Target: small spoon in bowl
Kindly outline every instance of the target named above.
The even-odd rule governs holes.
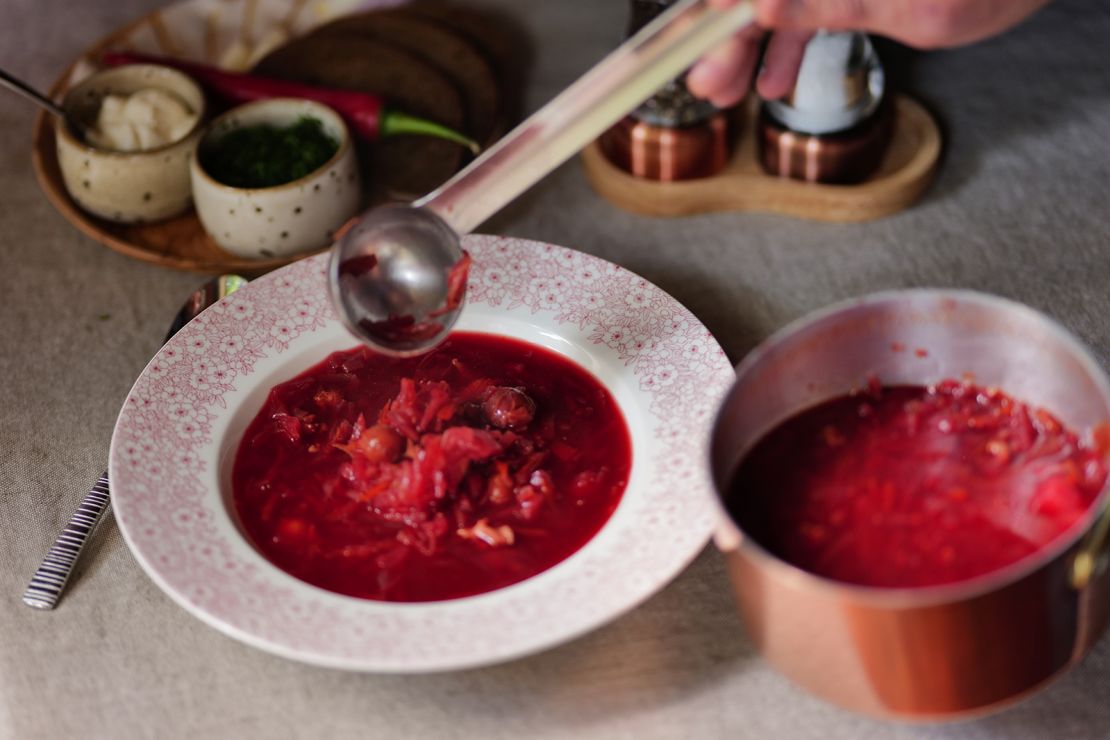
[[[31,101],[53,115],[73,125],[73,122],[62,107],[30,85],[0,68],[0,84]]]
[[[329,266],[329,286],[340,318],[350,331],[374,349],[385,354],[406,356],[426,352],[444,340],[461,310],[469,261],[460,248],[460,236],[468,233],[601,134],[708,51],[754,20],[754,2],[745,0],[723,11],[710,7],[707,0],[681,0],[629,39],[552,101],[540,109],[438,189],[409,206],[387,206],[369,210],[333,246]]]

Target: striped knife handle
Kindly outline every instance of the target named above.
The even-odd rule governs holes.
[[[78,508],[43,560],[22,597],[25,604],[36,609],[49,610],[54,609],[84,547],[109,505],[109,484],[107,471],[97,481],[81,502]]]

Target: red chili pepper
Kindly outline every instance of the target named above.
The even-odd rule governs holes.
[[[177,69],[193,77],[214,93],[234,103],[242,103],[278,97],[303,98],[324,104],[336,110],[361,137],[371,140],[381,137],[402,134],[424,135],[450,140],[466,147],[476,154],[480,148],[476,142],[462,134],[442,125],[395,110],[387,106],[381,97],[371,94],[311,86],[299,83],[225,71],[215,67],[162,56],[128,51],[107,51],[101,59],[107,66],[118,66],[137,63],[161,65]]]

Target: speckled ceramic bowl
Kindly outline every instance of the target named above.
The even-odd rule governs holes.
[[[56,123],[56,146],[59,165],[67,191],[80,207],[97,216],[116,222],[134,223],[164,219],[181,213],[188,209],[192,199],[189,170],[189,161],[199,138],[206,110],[204,93],[189,76],[171,68],[154,65],[127,65],[94,73],[70,89],[62,104],[70,118],[86,126],[94,125],[103,98],[110,94],[129,94],[150,88],[158,88],[176,94],[198,117],[197,122],[183,138],[162,147],[134,152],[115,151],[90,145],[76,132],[60,121]]]
[[[289,255],[326,246],[336,230],[357,212],[360,202],[360,184],[356,155],[343,119],[329,107],[303,99],[277,98],[250,103],[235,108],[216,119],[200,142],[202,148],[237,129],[258,124],[292,125],[304,116],[321,120],[324,131],[339,142],[338,152],[318,169],[299,179],[276,186],[253,189],[230,186],[217,181],[202,167],[199,156],[193,158],[191,166],[193,193],[198,215],[204,227],[220,246],[237,256],[263,259]]]

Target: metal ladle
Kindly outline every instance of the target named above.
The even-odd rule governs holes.
[[[438,189],[409,206],[386,206],[369,210],[333,247],[329,267],[329,286],[339,316],[349,330],[379,352],[396,355],[415,355],[429,350],[445,339],[461,310],[466,265],[460,245],[460,235],[467,234],[626,115],[674,77],[680,75],[702,55],[754,20],[754,2],[745,0],[724,11],[709,7],[707,0],[681,0],[617,48],[601,62]]]

